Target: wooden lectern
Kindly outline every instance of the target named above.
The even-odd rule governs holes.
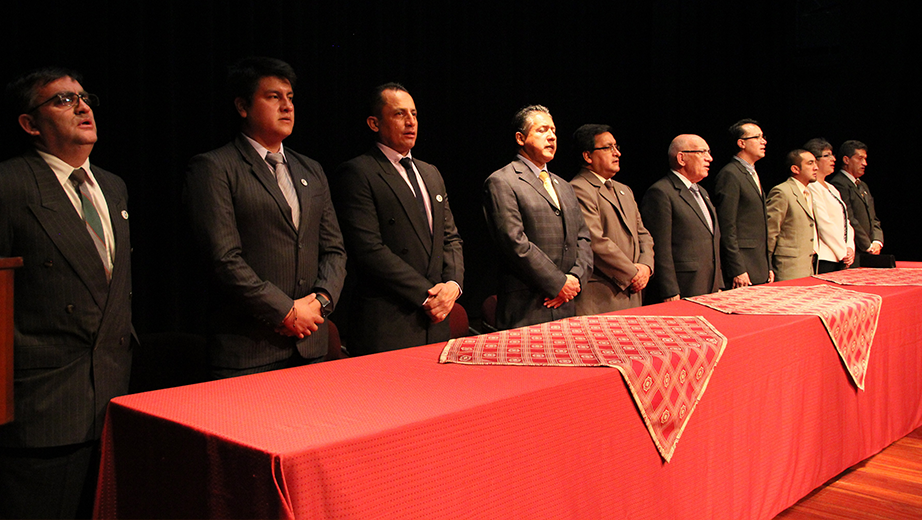
[[[0,258],[0,424],[4,424],[12,421],[14,417],[13,386],[13,313],[14,269],[23,265],[22,258]]]

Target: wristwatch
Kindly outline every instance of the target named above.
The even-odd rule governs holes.
[[[325,294],[321,292],[316,292],[316,300],[320,303],[321,307],[321,313],[322,317],[326,318],[331,311],[331,301]]]

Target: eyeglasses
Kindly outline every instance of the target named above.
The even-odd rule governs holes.
[[[763,134],[759,134],[757,135],[745,137],[741,137],[740,140],[747,140],[752,139],[767,140],[766,136]]]
[[[604,150],[606,150],[613,154],[617,151],[618,152],[622,151],[621,150],[621,146],[617,144],[612,144],[612,145],[601,147],[592,148],[591,151]]]
[[[77,106],[82,99],[86,105],[92,108],[99,106],[99,100],[96,95],[88,93],[61,92],[55,94],[50,98],[29,109],[26,113],[31,113],[38,109],[44,105],[53,102],[55,107],[60,108],[68,108]]]
[[[834,157],[834,154],[832,153],[824,153],[824,154],[818,157],[818,159],[821,159],[829,157]]]
[[[708,149],[704,149],[700,150],[683,150],[678,153],[695,153],[706,154],[710,154],[710,150]]]

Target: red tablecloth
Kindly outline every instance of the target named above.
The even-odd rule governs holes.
[[[922,423],[922,287],[852,287],[884,298],[864,393],[842,375],[841,362],[819,320],[811,316],[730,316],[684,300],[632,310],[631,314],[702,315],[730,340],[673,461],[666,465],[655,450],[620,374],[607,370],[437,364],[441,344],[252,376],[117,398],[110,405],[104,437],[97,515],[101,517],[419,518],[498,518],[769,519],[847,467],[874,454]],[[799,280],[788,284],[814,284],[816,280]]]

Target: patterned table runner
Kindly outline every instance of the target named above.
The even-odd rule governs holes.
[[[690,301],[704,305],[725,313],[780,315],[816,315],[820,317],[849,373],[858,388],[864,391],[864,383],[871,347],[877,326],[882,298],[878,295],[867,294],[831,286],[818,285],[780,287],[754,286],[689,298]]]
[[[813,275],[817,278],[842,285],[890,286],[905,286],[922,285],[922,269],[914,268],[858,268],[856,269],[849,269],[828,273]]]
[[[575,366],[606,366],[618,369],[623,376],[654,442],[662,457],[669,463],[684,428],[702,395],[728,341],[702,317],[688,316],[679,317],[602,315],[576,317],[507,331],[451,340],[440,355],[440,362],[480,365]]]

